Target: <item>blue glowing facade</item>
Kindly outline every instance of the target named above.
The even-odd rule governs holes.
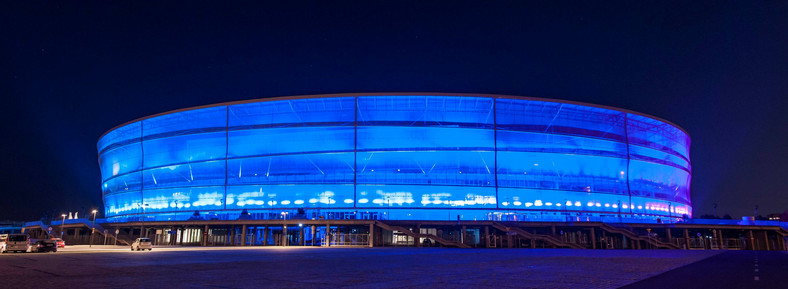
[[[304,214],[308,217],[443,220],[506,219],[529,220],[595,217],[666,219],[691,215],[689,137],[684,131],[669,122],[629,111],[580,103],[497,95],[439,94],[404,94],[396,93],[299,96],[227,103],[174,111],[137,120],[110,130],[97,142],[106,217],[119,221],[146,216],[147,220],[181,220],[192,218],[197,210],[201,218],[236,219],[245,208],[255,218],[274,218],[283,212]]]

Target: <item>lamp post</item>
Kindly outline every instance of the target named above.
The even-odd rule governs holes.
[[[67,215],[66,214],[62,214],[63,220],[61,224],[61,239],[62,239],[64,235],[64,231],[65,219]]]
[[[282,244],[283,246],[287,246],[288,236],[286,221],[288,212],[281,212],[282,217],[283,221],[283,235]]]
[[[93,218],[91,235],[90,242],[90,246],[88,247],[92,247],[93,237],[93,236],[95,232],[95,223],[97,210],[93,209],[95,210],[92,210]]]
[[[149,205],[148,204],[140,203],[139,204],[142,209],[142,222],[141,227],[140,238],[146,237],[144,235],[143,237],[145,219],[145,207]]]

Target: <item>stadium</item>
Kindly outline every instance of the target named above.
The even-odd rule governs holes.
[[[675,222],[691,217],[689,135],[683,129],[663,119],[623,109],[568,101],[502,95],[429,93],[363,93],[296,96],[249,100],[188,108],[145,117],[117,126],[100,137],[97,145],[106,218],[108,222],[263,219],[287,218],[353,220],[516,221],[558,221]]]

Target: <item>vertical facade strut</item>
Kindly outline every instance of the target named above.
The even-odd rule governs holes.
[[[228,176],[227,170],[228,166],[229,148],[229,105],[226,106],[226,116],[225,137],[225,141],[226,141],[225,145],[226,151],[225,149],[224,168],[224,194],[223,207],[226,211],[227,207],[227,189],[228,179],[227,174]]]
[[[353,205],[356,209],[358,200],[357,197],[357,140],[358,118],[358,96],[354,96],[354,101],[355,105],[354,106],[354,156],[353,177],[354,201]]]
[[[141,154],[140,157],[141,161],[140,178],[140,201],[141,201],[140,205],[140,209],[144,212],[144,195],[143,197],[144,191],[144,170],[145,166],[144,147],[143,143],[144,131],[144,124],[143,126],[144,121],[140,121],[140,150]]]
[[[498,162],[497,153],[498,152],[497,145],[497,113],[496,108],[497,98],[492,98],[493,102],[493,119],[494,141],[494,179],[496,203],[496,209],[500,208],[499,207],[498,184],[498,167],[497,160]]]
[[[627,205],[629,208],[630,218],[632,214],[632,196],[630,188],[630,159],[631,161],[630,152],[630,146],[628,134],[628,113],[624,113],[625,118],[624,120],[626,151],[627,162],[626,169],[626,177],[627,191],[629,203]]]

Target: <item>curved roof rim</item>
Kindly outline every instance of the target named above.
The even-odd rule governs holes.
[[[261,98],[218,103],[206,105],[189,107],[185,108],[167,111],[139,118],[123,123],[112,128],[103,133],[98,139],[99,140],[112,131],[129,124],[164,115],[193,110],[212,107],[261,102],[300,99],[323,98],[345,97],[366,96],[449,96],[498,98],[527,100],[571,104],[605,109],[638,115],[657,120],[666,123],[679,129],[690,137],[690,135],[684,128],[664,119],[650,115],[626,109],[576,101],[523,96],[495,94],[455,93],[431,92],[377,92],[373,93],[345,93],[323,94],[287,96]]]

